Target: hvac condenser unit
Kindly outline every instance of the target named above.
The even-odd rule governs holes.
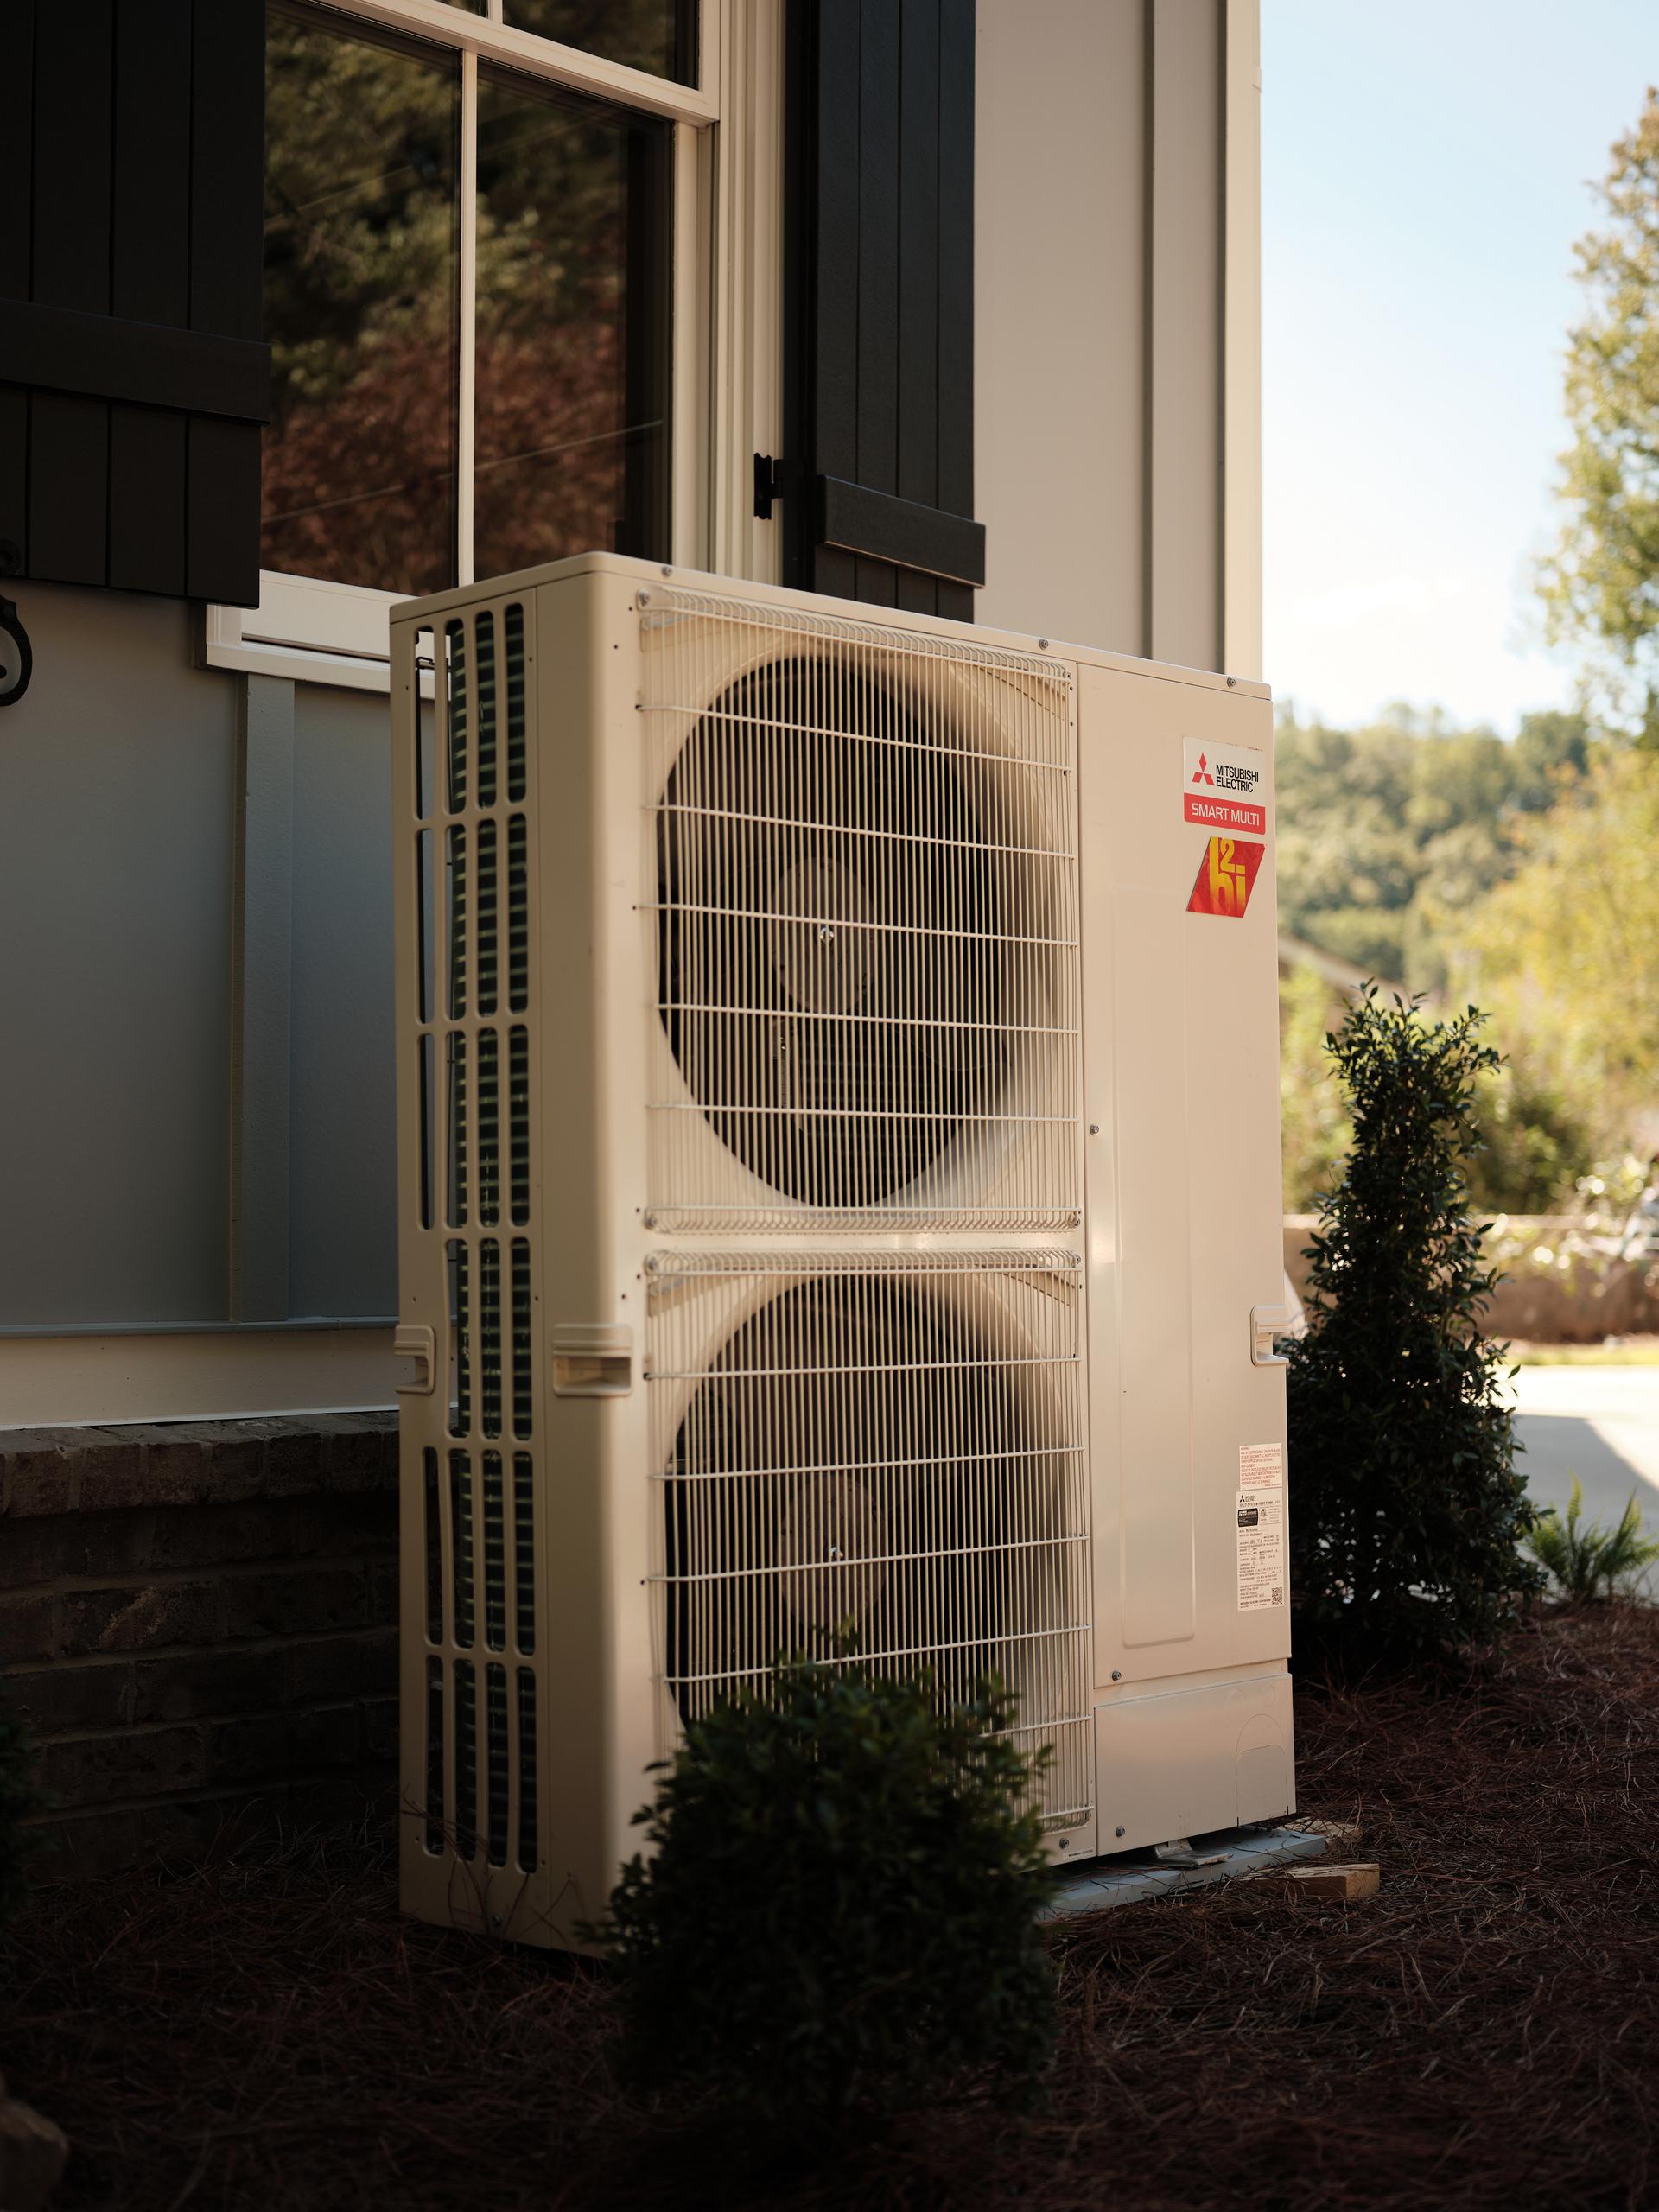
[[[555,1945],[604,1906],[657,1761],[712,1701],[760,1681],[781,1650],[828,1651],[848,1619],[877,1667],[931,1665],[946,1695],[995,1668],[1018,1692],[1020,1734],[1053,1748],[1041,1805],[1055,1856],[1077,1860],[1282,1815],[1292,1807],[1281,1383],[1270,1335],[1281,1287],[1270,704],[1257,684],[596,555],[401,606],[392,619],[398,973],[403,1406],[403,1896],[416,1914]]]

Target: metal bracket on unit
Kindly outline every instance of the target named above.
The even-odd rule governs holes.
[[[1186,1869],[1198,1868],[1221,1864],[1227,1854],[1222,1852],[1202,1853],[1195,1852],[1188,1839],[1174,1839],[1154,1847],[1154,1856],[1161,1865]]]
[[[393,1342],[394,1356],[414,1361],[416,1370],[411,1379],[398,1382],[395,1387],[399,1394],[431,1395],[435,1384],[435,1343],[434,1329],[425,1325],[399,1325],[395,1328]]]
[[[1250,1310],[1250,1356],[1253,1363],[1261,1366],[1281,1366],[1287,1364],[1286,1357],[1275,1350],[1276,1338],[1290,1330],[1294,1318],[1288,1307],[1279,1306],[1254,1306]]]
[[[632,1330],[626,1325],[559,1323],[551,1331],[552,1390],[556,1397],[617,1397],[629,1395],[632,1389]]]

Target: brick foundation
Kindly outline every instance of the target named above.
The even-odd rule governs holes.
[[[0,1432],[0,1663],[10,1700],[36,1737],[41,1779],[56,1802],[45,1820],[52,1871],[95,1872],[202,1850],[222,1833],[344,1818],[395,1803],[397,1578],[396,1415],[367,1414],[67,1430]]]

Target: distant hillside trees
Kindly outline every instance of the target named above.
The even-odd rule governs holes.
[[[1442,715],[1396,706],[1371,727],[1345,731],[1299,717],[1293,706],[1281,716],[1276,747],[1281,923],[1283,927],[1389,980],[1434,989],[1448,980],[1447,945],[1459,934],[1460,922],[1516,864],[1516,830],[1525,817],[1546,811],[1558,797],[1563,779],[1585,766],[1590,736],[1580,715],[1555,712],[1529,715],[1511,742],[1484,728],[1459,728]]]
[[[1597,745],[1581,715],[1551,711],[1526,716],[1514,741],[1399,706],[1377,724],[1348,731],[1282,713],[1276,746],[1281,922],[1287,930],[1398,985],[1472,994],[1493,1007],[1508,1065],[1480,1077],[1480,1109],[1487,1143],[1468,1168],[1475,1203],[1487,1211],[1547,1211],[1567,1202],[1595,1160],[1630,1141],[1630,1105],[1639,1078],[1611,1095],[1593,1077],[1586,1034],[1570,1050],[1548,1033],[1567,1001],[1527,994],[1509,983],[1518,914],[1495,934],[1485,920],[1497,894],[1522,870],[1541,901],[1568,896],[1560,881],[1547,888],[1548,855],[1564,840],[1588,880],[1598,880],[1597,863],[1573,828],[1600,788]],[[1287,979],[1281,997],[1286,1206],[1306,1211],[1331,1183],[1351,1135],[1322,1043],[1343,1014],[1342,995],[1307,973]],[[1604,1019],[1604,1000],[1595,997],[1586,1021]]]

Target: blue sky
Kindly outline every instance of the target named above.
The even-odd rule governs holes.
[[[1563,339],[1580,305],[1570,249],[1598,216],[1588,183],[1605,174],[1611,141],[1633,123],[1659,70],[1659,4],[1636,0],[1263,0],[1264,347],[1266,672],[1278,696],[1339,724],[1363,721],[1395,697],[1512,731],[1519,712],[1571,700],[1573,666],[1544,649],[1526,569],[1553,534],[1552,479],[1567,432],[1561,410]]]

